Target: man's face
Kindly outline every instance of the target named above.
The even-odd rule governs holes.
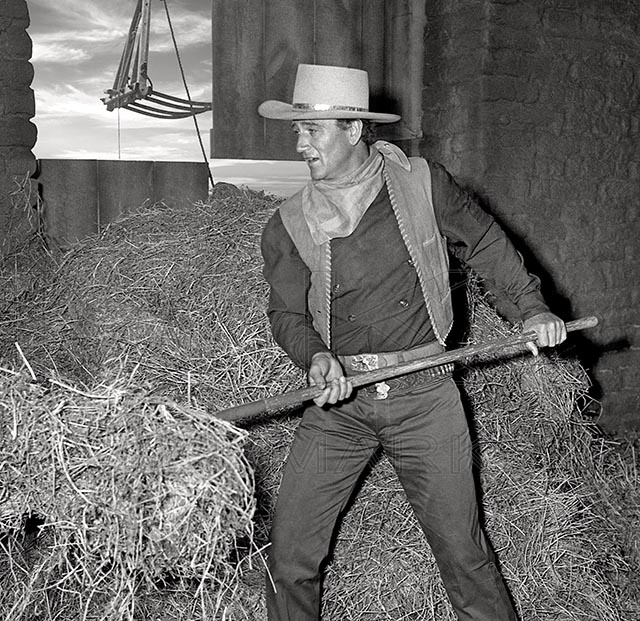
[[[292,121],[292,128],[297,137],[296,149],[307,162],[312,180],[333,180],[349,173],[359,167],[362,162],[362,151],[356,148],[357,140],[353,138],[354,133],[349,129],[341,129],[334,119],[326,120],[298,121]],[[356,132],[360,131],[356,127]]]

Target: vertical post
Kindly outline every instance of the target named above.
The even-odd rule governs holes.
[[[42,187],[42,196],[44,203],[45,229],[49,239],[58,249],[65,249],[74,243],[87,236],[98,232],[98,199],[97,160],[76,160],[44,159],[39,161],[40,166],[39,181]]]
[[[316,6],[316,2],[292,2],[288,0],[269,0],[265,4],[265,46],[264,50],[265,66],[265,99],[276,99],[284,101],[291,101],[297,67],[299,63],[312,63],[316,62],[315,47],[315,29],[314,25]],[[265,143],[265,156],[274,159],[283,159],[283,153],[289,154],[289,159],[297,159],[294,149],[294,143],[289,123],[263,120]]]
[[[315,60],[316,64],[335,65],[340,65],[358,68],[362,68],[362,15],[363,11],[362,0],[351,0],[347,2],[340,0],[316,0],[316,8],[314,18]]]
[[[140,207],[152,201],[154,193],[153,186],[153,175],[154,161],[97,160],[98,189],[98,226],[100,231],[110,223],[115,221],[124,215],[134,212]]]
[[[258,105],[265,99],[264,18],[264,0],[213,0],[212,5],[212,96],[213,104],[212,109],[213,121],[210,139],[211,156],[215,158],[235,158],[252,157],[258,159],[264,158],[264,125],[257,112]]]
[[[385,48],[385,79],[387,94],[390,100],[397,103],[397,111],[403,118],[398,124],[390,128],[392,138],[410,154],[417,154],[419,140],[422,135],[422,100],[424,53],[424,37],[426,22],[426,0],[387,0],[386,6],[387,12],[385,23],[389,43]]]
[[[18,242],[32,231],[28,216],[36,195],[35,188],[30,179],[36,168],[36,162],[32,150],[36,142],[36,127],[31,121],[35,113],[34,95],[31,87],[33,68],[30,62],[32,51],[32,43],[27,31],[30,22],[26,0],[0,0],[0,254],[11,251]]]

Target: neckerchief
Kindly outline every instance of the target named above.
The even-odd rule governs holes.
[[[320,245],[334,238],[347,237],[354,231],[369,207],[384,185],[383,171],[385,158],[390,158],[401,164],[406,168],[411,168],[407,158],[399,148],[389,143],[379,141],[370,147],[370,155],[360,167],[348,175],[332,181],[310,181],[302,191],[302,206],[305,219],[309,226],[312,238],[316,245]]]

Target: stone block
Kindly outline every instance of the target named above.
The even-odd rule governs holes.
[[[36,161],[30,147],[24,146],[12,147],[0,148],[0,170],[4,169],[10,174],[23,175],[24,172],[29,171],[32,175],[36,169]]]
[[[0,118],[12,115],[22,116],[24,118],[33,118],[35,115],[35,99],[33,90],[25,86],[17,88],[12,88],[6,87],[0,90]]]
[[[33,80],[34,73],[32,64],[27,60],[3,59],[0,63],[0,87],[9,86],[9,87],[30,86]]]
[[[607,433],[623,435],[629,431],[640,431],[640,396],[637,390],[626,390],[606,391],[602,397],[602,412],[598,423]]]
[[[26,146],[30,148],[35,145],[37,136],[37,130],[35,125],[25,118],[14,115],[0,117],[0,148],[7,147],[17,147]]]
[[[3,0],[0,3],[0,23],[7,22],[10,20],[25,20],[25,28],[28,24],[29,16],[27,3],[26,0]]]
[[[0,58],[9,59],[19,59],[30,60],[32,53],[32,43],[30,38],[25,29],[27,25],[25,22],[13,21],[6,30],[0,29]]]

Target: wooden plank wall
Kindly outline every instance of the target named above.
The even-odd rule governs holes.
[[[289,123],[262,119],[257,113],[258,104],[270,98],[290,102],[298,63],[307,63],[349,66],[368,70],[372,95],[370,109],[402,114],[402,122],[386,128],[382,137],[403,144],[410,153],[421,135],[421,106],[424,28],[426,19],[425,0],[233,0],[212,0],[213,108],[211,138],[211,155],[215,158],[297,159]]]
[[[42,159],[38,161],[37,181],[39,194],[43,202],[46,235],[50,244],[57,249],[66,249],[87,236],[100,233],[108,224],[144,206],[158,202],[188,208],[196,201],[206,200],[208,193],[208,168],[205,162],[43,159]]]

